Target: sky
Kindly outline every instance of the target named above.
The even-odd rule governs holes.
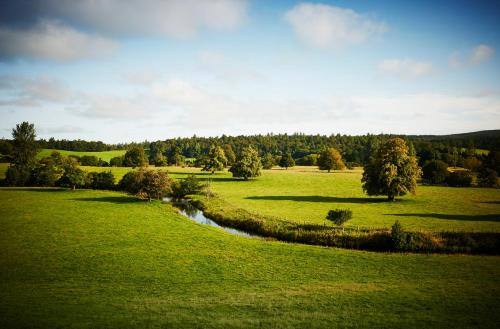
[[[12,127],[23,121],[34,123],[39,138],[102,140],[108,143],[166,139],[176,137],[264,134],[268,133],[345,134],[387,133],[402,134],[448,134],[500,128],[500,3],[496,1],[369,1],[333,1],[311,2],[292,1],[198,0],[20,0],[2,1],[0,13],[0,137],[10,138]]]

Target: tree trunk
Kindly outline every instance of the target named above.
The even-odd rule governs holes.
[[[393,194],[389,194],[388,197],[388,201],[392,201],[391,202],[395,200],[395,196]]]
[[[330,170],[332,169],[328,169],[328,173],[330,173]]]
[[[76,186],[74,184],[72,187],[73,192],[76,188]]]

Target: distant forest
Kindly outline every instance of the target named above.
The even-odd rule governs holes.
[[[98,141],[42,139],[38,140],[38,147],[43,148],[49,148],[73,151],[105,151],[119,149],[127,149],[133,146],[141,145],[149,154],[160,152],[169,158],[178,155],[188,158],[200,158],[205,156],[213,145],[223,146],[229,144],[237,155],[246,146],[251,145],[257,149],[262,156],[268,153],[274,156],[279,156],[290,153],[297,163],[305,165],[312,164],[313,157],[328,147],[334,147],[340,150],[345,161],[352,164],[365,164],[380,142],[391,137],[400,137],[406,140],[419,159],[421,163],[431,159],[437,159],[442,160],[451,165],[460,165],[461,159],[477,155],[477,150],[500,151],[500,130],[490,130],[477,132],[451,135],[402,135],[365,135],[361,136],[335,135],[308,135],[299,133],[291,134],[276,134],[241,136],[200,137],[178,138],[152,142],[146,141],[139,143],[108,144]],[[9,143],[9,140],[2,140],[2,144]]]

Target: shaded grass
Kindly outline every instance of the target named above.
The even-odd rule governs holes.
[[[139,202],[121,193],[83,190],[46,193],[29,190],[1,188],[0,196],[0,328],[36,327],[41,328],[71,327],[76,328],[244,328],[270,327],[277,328],[319,328],[332,327],[355,328],[410,328],[437,327],[441,328],[496,327],[500,319],[497,309],[500,299],[500,257],[393,254],[363,252],[272,242],[233,236],[219,229],[197,224],[182,217],[170,206],[156,202]],[[85,201],[95,199],[124,200],[120,203]]]

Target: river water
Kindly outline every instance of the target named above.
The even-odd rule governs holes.
[[[176,200],[167,197],[162,200],[169,203],[176,207],[182,215],[198,223],[215,227],[220,228],[224,230],[229,233],[241,236],[253,238],[260,238],[259,236],[253,235],[246,232],[240,230],[219,225],[211,219],[206,217],[201,210],[198,209],[194,206],[186,199]]]

